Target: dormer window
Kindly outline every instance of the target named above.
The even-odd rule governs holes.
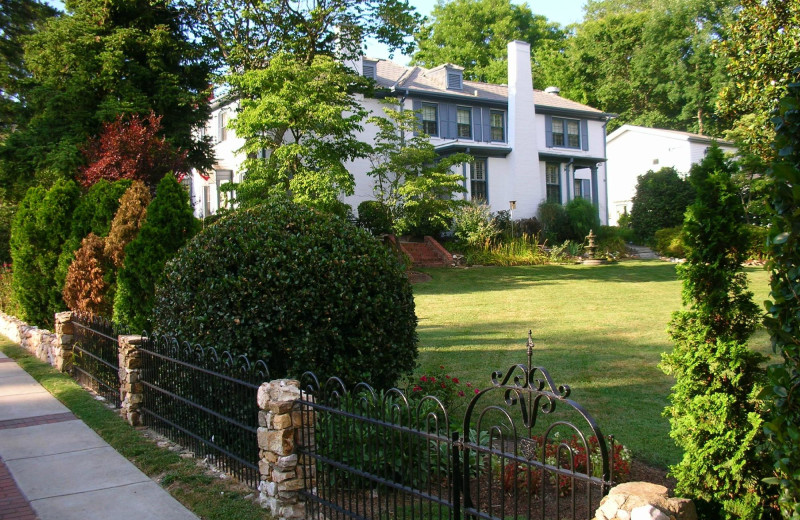
[[[456,69],[447,69],[447,89],[452,90],[462,90],[463,86],[463,71]]]
[[[376,69],[377,63],[373,61],[363,61],[363,67],[362,72],[363,76],[372,79],[376,79]]]

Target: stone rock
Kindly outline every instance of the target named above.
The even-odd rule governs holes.
[[[287,413],[282,414],[273,415],[272,420],[272,428],[277,430],[278,429],[284,429],[292,427],[292,419],[291,414]]]
[[[698,520],[694,504],[691,500],[680,498],[670,498],[666,487],[655,484],[643,482],[629,482],[614,487],[601,501],[595,517],[598,520],[636,520],[632,512],[639,510],[636,516],[640,519],[653,519],[652,515],[644,518],[643,508],[647,508],[648,514],[653,514],[653,508],[662,514],[665,519],[682,520]]]
[[[630,520],[670,520],[670,517],[654,506],[650,505],[643,506],[637,507],[631,511]]]
[[[272,473],[272,481],[279,483],[291,479],[296,478],[297,476],[295,471],[280,471],[276,469]]]
[[[304,483],[302,479],[296,478],[294,479],[286,480],[278,483],[278,491],[298,491],[304,488]]]
[[[297,466],[298,460],[298,454],[292,454],[292,455],[281,457],[279,457],[276,463],[277,468],[284,471],[292,469],[292,470]]]
[[[259,426],[265,428],[271,428],[271,418],[272,416],[270,412],[260,411],[259,410],[258,417]]]

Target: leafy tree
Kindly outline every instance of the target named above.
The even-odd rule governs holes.
[[[28,72],[24,66],[22,46],[24,39],[35,32],[40,25],[49,17],[55,15],[55,10],[48,6],[35,0],[4,0],[0,5],[0,140],[12,129],[13,125],[19,125],[23,116],[22,111],[24,107],[24,88],[22,84],[28,76]]]
[[[198,222],[195,218],[186,191],[173,176],[167,174],[158,185],[154,199],[147,209],[147,214],[138,235],[125,247],[125,256],[122,269],[118,272],[116,293],[113,306],[113,321],[126,326],[132,330],[149,328],[154,300],[155,286],[161,280],[165,264],[185,242],[189,240],[199,228]]]
[[[163,136],[173,145],[187,151],[190,165],[208,166],[211,162],[209,144],[194,137],[193,131],[206,123],[209,113],[208,94],[209,68],[199,46],[191,41],[182,23],[181,14],[169,0],[114,2],[98,0],[76,0],[67,2],[67,14],[50,20],[26,41],[24,59],[31,74],[30,85],[26,95],[27,108],[31,114],[30,121],[7,138],[0,152],[0,184],[8,198],[18,198],[31,183],[51,184],[54,179],[72,177],[84,160],[80,151],[89,138],[100,133],[102,123],[114,120],[120,114],[147,114],[153,111],[163,118]]]
[[[237,189],[237,200],[245,206],[262,202],[276,193],[289,194],[298,203],[330,210],[337,204],[340,193],[353,194],[355,181],[343,162],[367,155],[370,146],[355,137],[367,112],[350,93],[353,89],[367,87],[367,80],[354,74],[344,65],[327,56],[317,56],[308,66],[285,52],[273,58],[266,68],[228,77],[229,81],[241,96],[239,113],[230,125],[246,143],[241,151],[247,155],[242,167],[246,170],[245,179]],[[270,150],[268,157],[262,159],[264,150]]]
[[[87,164],[79,170],[79,178],[84,186],[90,186],[102,179],[113,181],[121,179],[140,180],[152,189],[168,172],[180,177],[190,171],[187,159],[187,153],[176,149],[163,137],[159,137],[162,118],[151,111],[146,119],[135,114],[126,120],[121,113],[113,123],[104,123],[100,135],[91,141],[83,151]]]
[[[713,52],[712,43],[723,38],[737,4],[736,0],[678,0],[671,2],[652,0],[631,1],[603,0],[589,3],[584,21],[573,28],[574,34],[568,38],[561,52],[551,52],[540,56],[541,72],[547,83],[560,86],[563,96],[620,115],[609,123],[609,131],[626,123],[718,135],[728,124],[714,116],[715,94],[724,82],[724,59]]]
[[[681,178],[676,170],[671,167],[664,167],[657,171],[649,171],[645,174],[638,177],[635,195],[632,200],[633,204],[630,215],[630,226],[641,241],[649,241],[659,229],[674,227],[682,223],[686,209],[692,202],[694,198],[694,189],[691,183]]]
[[[367,121],[376,126],[378,130],[372,152],[369,157],[372,167],[368,173],[374,180],[374,193],[376,200],[388,209],[395,232],[399,234],[436,234],[448,228],[457,208],[465,202],[453,196],[465,192],[462,174],[452,172],[453,166],[471,161],[472,157],[466,154],[456,154],[443,158],[439,158],[427,135],[421,132],[418,116],[414,111],[400,110],[396,103],[390,101],[384,109],[385,117],[372,117]]]
[[[720,94],[718,108],[722,114],[735,119],[734,134],[740,152],[760,160],[761,174],[774,155],[771,147],[774,137],[774,130],[769,120],[780,98],[785,95],[787,86],[800,78],[796,68],[800,60],[800,49],[797,44],[800,39],[800,22],[798,18],[800,11],[800,0],[742,0],[737,18],[730,28],[729,37],[718,42],[718,50],[727,57],[727,70],[730,80]]]
[[[769,515],[768,502],[761,478],[765,475],[765,465],[758,449],[763,440],[760,402],[756,398],[764,383],[764,371],[758,366],[766,358],[747,349],[747,340],[755,329],[759,313],[747,288],[747,279],[742,267],[747,251],[747,232],[743,224],[744,212],[737,192],[730,179],[735,167],[725,159],[722,151],[714,145],[702,162],[692,167],[690,179],[696,191],[696,199],[687,211],[683,230],[687,262],[678,267],[679,276],[683,281],[683,302],[687,309],[673,313],[668,332],[675,345],[671,353],[663,355],[661,369],[677,378],[664,414],[671,420],[671,436],[684,451],[683,459],[670,469],[677,482],[676,493],[699,499],[706,517],[742,518],[759,519]]]
[[[113,263],[114,267],[118,269],[122,267],[125,254],[125,248],[138,234],[147,213],[147,208],[151,201],[150,190],[140,181],[134,181],[119,200],[119,207],[112,220],[110,230],[104,244],[104,255]]]
[[[767,302],[768,315],[764,322],[770,334],[774,351],[781,356],[783,363],[771,366],[769,370],[770,391],[768,395],[772,405],[765,426],[773,457],[777,477],[771,481],[780,486],[779,504],[784,518],[800,519],[800,400],[798,394],[800,387],[800,277],[798,269],[800,262],[800,210],[797,189],[800,182],[800,85],[796,83],[788,85],[787,95],[781,100],[778,113],[774,119],[776,126],[776,137],[774,148],[779,154],[767,174],[770,184],[770,206],[773,211],[769,237],[771,281],[771,301]]]
[[[75,259],[70,265],[65,280],[63,295],[64,300],[70,310],[75,310],[94,315],[106,317],[110,316],[111,304],[107,297],[109,286],[105,278],[110,264],[104,255],[104,240],[91,232],[82,242],[80,247],[75,254]]]
[[[68,239],[71,228],[71,218],[80,196],[79,189],[73,181],[58,180],[48,191],[42,187],[34,187],[29,189],[25,197],[20,203],[11,229],[11,254],[14,267],[12,285],[15,300],[20,304],[23,314],[20,318],[37,325],[50,325],[53,321],[54,313],[63,310],[62,287],[56,282],[55,275],[59,257],[64,242]]]
[[[430,67],[451,63],[464,67],[464,78],[485,82],[507,83],[507,42],[514,40],[529,42],[536,55],[557,51],[566,36],[558,25],[547,21],[546,17],[533,14],[528,6],[515,4],[508,0],[454,0],[446,3],[440,0],[434,7],[431,20],[425,24],[415,36],[418,48],[410,63]],[[537,60],[533,59],[534,81],[538,81],[536,65]]]

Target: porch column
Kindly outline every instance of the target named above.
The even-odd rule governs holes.
[[[599,210],[599,204],[598,181],[598,169],[596,164],[590,168],[591,170],[591,179],[592,201],[593,205]]]

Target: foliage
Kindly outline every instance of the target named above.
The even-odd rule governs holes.
[[[772,405],[765,426],[773,456],[774,466],[780,491],[779,505],[784,518],[800,519],[800,401],[797,397],[800,386],[800,281],[800,221],[798,217],[798,199],[797,188],[800,182],[800,84],[794,83],[789,86],[787,95],[781,100],[779,110],[773,119],[776,126],[776,139],[774,145],[778,155],[767,175],[771,185],[770,202],[772,216],[768,242],[770,255],[771,289],[770,300],[766,304],[768,314],[764,323],[770,334],[774,352],[782,357],[782,362],[769,368],[770,390],[767,395]]]
[[[21,319],[40,326],[52,324],[54,313],[64,310],[61,289],[56,281],[55,274],[60,251],[71,230],[71,218],[80,195],[77,185],[72,181],[57,181],[49,190],[39,187],[30,188],[25,197],[20,203],[12,225],[10,245],[14,269],[13,276],[13,286],[14,298],[19,304],[22,311]]]
[[[98,316],[111,316],[112,302],[107,297],[109,286],[105,279],[109,267],[108,262],[104,255],[104,240],[91,232],[82,242],[80,248],[75,253],[75,259],[70,265],[66,277],[63,292],[64,301],[69,309]]]
[[[72,215],[70,234],[62,246],[55,275],[55,284],[63,290],[68,270],[83,239],[91,232],[100,238],[108,235],[112,221],[120,205],[120,198],[130,185],[130,181],[126,180],[111,182],[101,180],[90,188],[86,194],[81,197]]]
[[[657,171],[650,170],[645,174],[638,177],[635,195],[632,200],[633,204],[630,214],[630,220],[631,226],[638,239],[646,243],[651,240],[657,230],[680,225],[683,221],[686,208],[691,204],[694,197],[694,189],[690,182],[681,178],[676,170],[671,167],[665,167]]]
[[[593,205],[589,200],[581,197],[577,197],[566,204],[565,209],[569,223],[570,233],[570,239],[583,243],[590,231],[599,229],[600,223],[598,208]]]
[[[442,364],[436,369],[432,370],[418,377],[410,378],[407,385],[410,390],[408,394],[413,399],[428,396],[436,397],[451,417],[476,394],[480,393],[480,389],[469,382],[462,383],[459,378],[449,374]]]
[[[569,235],[569,219],[565,210],[564,206],[558,203],[550,202],[542,202],[539,206],[537,212],[538,219],[541,224],[545,239],[549,242],[561,242],[567,239]]]
[[[771,146],[775,132],[769,121],[771,114],[777,107],[777,102],[786,92],[787,86],[800,78],[800,73],[796,68],[800,58],[800,50],[797,45],[800,35],[800,2],[796,0],[742,0],[736,19],[730,26],[728,37],[718,42],[717,49],[727,60],[726,71],[730,80],[722,90],[717,104],[720,113],[735,120],[733,135],[742,156],[760,159],[761,166],[767,165],[773,157]]]
[[[508,0],[456,0],[447,3],[441,2],[434,6],[430,20],[414,35],[419,48],[413,56],[411,64],[430,68],[446,63],[463,66],[465,79],[502,84],[507,83],[507,42],[519,40],[529,43],[536,54],[558,51],[566,35],[557,24],[550,22],[543,15],[534,15],[528,5],[517,5]],[[534,80],[538,76],[534,67]]]
[[[21,315],[21,310],[18,304],[14,298],[13,289],[13,273],[10,265],[4,263],[0,268],[0,312],[10,315],[15,316]]]
[[[472,201],[459,208],[453,220],[453,232],[455,237],[465,242],[470,246],[483,246],[490,245],[499,233],[499,229],[491,215],[489,206],[486,204]]]
[[[113,321],[134,330],[149,328],[155,299],[155,287],[161,281],[165,264],[198,230],[199,224],[193,215],[193,211],[185,189],[171,175],[167,175],[157,186],[155,197],[148,207],[138,235],[125,248],[123,265],[117,276],[117,289],[113,305]]]
[[[156,295],[155,324],[159,330],[266,361],[273,377],[298,376],[311,368],[323,381],[335,374],[348,384],[364,381],[382,389],[392,386],[398,377],[412,370],[417,353],[414,306],[410,285],[400,262],[366,232],[336,217],[277,199],[264,205],[236,211],[203,230],[168,265]]]
[[[374,235],[388,234],[392,232],[392,225],[390,209],[379,201],[368,200],[360,203],[358,207],[358,221],[359,225],[370,231]]]
[[[696,199],[687,211],[683,229],[687,262],[678,267],[679,276],[683,279],[683,300],[688,309],[673,314],[668,332],[675,345],[673,351],[663,356],[662,369],[676,378],[665,414],[670,419],[672,439],[685,451],[682,461],[670,469],[678,482],[676,492],[708,502],[727,518],[760,518],[768,513],[768,499],[761,478],[765,476],[765,465],[757,447],[763,442],[761,406],[756,397],[764,382],[764,371],[758,366],[766,358],[747,349],[747,339],[755,329],[759,312],[747,287],[746,276],[741,267],[747,248],[747,234],[743,224],[744,210],[731,178],[735,168],[718,147],[713,145],[702,162],[692,167],[690,180],[696,191]]]
[[[488,242],[470,247],[466,247],[463,251],[465,262],[469,265],[500,265],[504,266],[527,265],[539,265],[548,263],[548,256],[538,244],[538,235],[524,235],[513,237],[505,237],[497,243]]]
[[[355,74],[345,65],[327,56],[317,56],[308,64],[285,52],[273,57],[265,68],[231,75],[225,78],[239,98],[239,113],[228,125],[246,142],[239,152],[246,155],[243,165],[245,179],[237,188],[237,201],[244,207],[261,203],[276,194],[288,194],[295,202],[329,211],[338,204],[340,194],[353,195],[354,179],[343,163],[356,158],[366,156],[370,146],[356,138],[355,133],[360,130],[367,111],[353,98],[352,91],[366,89],[368,80]],[[265,158],[263,150],[271,150]]]
[[[596,242],[598,255],[604,255],[612,259],[628,257],[629,253],[626,243],[629,241],[631,234],[630,230],[612,226],[600,226],[595,233],[597,237]]]
[[[163,135],[170,144],[188,152],[189,163],[194,166],[211,166],[210,144],[192,133],[206,123],[209,113],[209,68],[202,50],[185,29],[181,14],[171,0],[137,0],[109,3],[102,0],[68,1],[66,15],[49,19],[40,30],[25,41],[24,61],[31,74],[25,96],[30,118],[8,137],[0,150],[0,188],[5,189],[7,199],[17,200],[32,183],[51,184],[55,179],[72,177],[84,160],[80,151],[88,140],[100,133],[102,123],[112,121],[120,114],[147,114],[153,111],[163,118]]]
[[[121,113],[112,123],[103,123],[99,137],[92,139],[83,151],[87,164],[79,170],[80,181],[85,186],[90,186],[102,179],[113,181],[123,179],[140,180],[152,189],[166,174],[171,173],[179,177],[189,173],[188,154],[175,148],[164,138],[158,135],[162,127],[162,117],[151,111],[148,117],[143,118],[135,114],[126,120]]]
[[[678,0],[666,3],[656,0],[629,2],[603,0],[592,3],[582,23],[573,27],[574,32],[566,41],[562,51],[548,53],[539,57],[542,75],[548,83],[558,85],[563,96],[620,116],[609,123],[609,130],[628,124],[692,131],[708,135],[717,135],[727,124],[714,116],[714,106],[717,93],[726,80],[724,72],[725,60],[712,50],[713,42],[726,38],[728,27],[738,5],[738,0]]]
[[[766,260],[769,254],[768,242],[769,232],[769,228],[753,225],[747,225],[748,239],[747,260],[762,261]]]
[[[0,263],[5,264],[11,262],[10,244],[10,238],[11,228],[16,210],[16,206],[0,200]]]
[[[396,103],[389,102],[383,109],[385,117],[372,117],[367,121],[379,129],[369,157],[372,167],[368,173],[374,180],[374,191],[376,198],[389,208],[396,233],[421,236],[428,235],[436,236],[441,232],[449,228],[456,211],[465,201],[453,196],[464,192],[463,177],[452,171],[453,166],[470,161],[471,156],[459,153],[443,158],[439,157],[429,139],[421,130],[417,112],[400,109]]]
[[[104,254],[113,264],[116,269],[122,267],[125,254],[125,248],[138,234],[147,213],[147,208],[151,201],[150,190],[140,181],[134,181],[119,200],[119,207],[112,220],[109,233],[105,241]]]
[[[654,249],[662,256],[674,258],[683,258],[686,256],[682,231],[682,225],[670,228],[664,228],[657,231],[654,236]]]

